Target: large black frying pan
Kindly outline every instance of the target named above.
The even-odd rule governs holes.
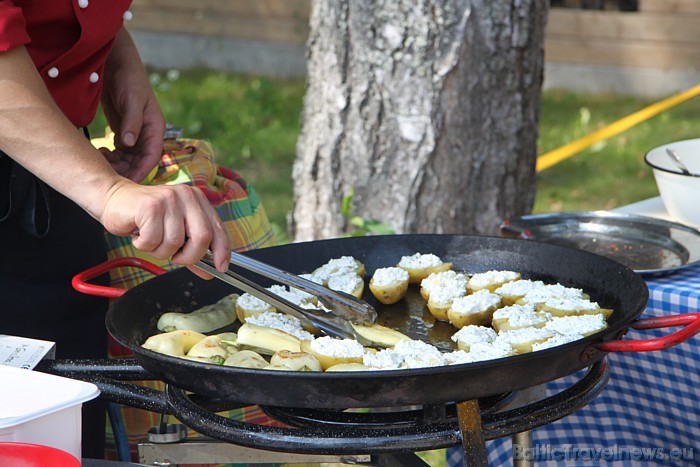
[[[156,333],[157,318],[166,311],[190,311],[212,302],[233,291],[230,286],[215,279],[203,281],[185,268],[155,277],[128,291],[115,300],[107,316],[107,329],[116,340],[133,351],[137,360],[149,373],[169,384],[210,397],[224,397],[228,400],[263,405],[312,408],[390,407],[469,400],[529,387],[559,378],[591,365],[612,350],[645,350],[653,347],[631,346],[629,341],[609,342],[620,338],[644,310],[648,299],[648,290],[642,278],[630,269],[614,261],[579,250],[525,240],[458,235],[394,235],[346,238],[291,244],[252,251],[245,254],[294,273],[308,273],[333,258],[350,255],[364,262],[369,278],[376,268],[396,265],[402,256],[417,253],[433,253],[454,264],[454,268],[470,274],[494,269],[519,271],[523,277],[581,288],[602,306],[614,309],[607,330],[559,347],[517,356],[477,363],[406,370],[328,373],[261,370],[219,366],[180,359],[156,353],[140,347],[146,338]],[[450,344],[451,325],[431,322],[423,302],[411,298],[390,306],[380,306],[366,289],[365,298],[377,307],[381,321],[442,344]],[[673,345],[679,332],[690,332],[687,328],[672,335],[661,347]],[[267,287],[270,281],[248,275]],[[656,326],[679,325],[675,322]]]

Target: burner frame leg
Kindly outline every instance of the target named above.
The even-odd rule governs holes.
[[[464,465],[470,467],[474,466],[479,467],[488,466],[488,455],[485,443],[482,420],[478,400],[474,399],[457,403],[458,419],[464,453]]]
[[[532,432],[528,430],[528,431],[523,432],[512,435],[512,442],[513,446],[519,446],[523,448],[528,452],[533,446],[533,439]],[[534,463],[532,459],[521,458],[517,458],[513,457],[513,467],[533,467]]]

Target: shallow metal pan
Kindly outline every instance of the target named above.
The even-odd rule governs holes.
[[[537,214],[506,220],[501,224],[501,232],[504,236],[515,237],[576,248],[604,256],[626,265],[640,274],[654,276],[669,274],[697,263],[700,259],[700,230],[681,224],[651,217],[602,211],[591,212],[572,212]]]

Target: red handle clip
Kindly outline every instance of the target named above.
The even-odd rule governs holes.
[[[645,329],[655,329],[679,326],[684,326],[684,328],[666,336],[658,338],[638,340],[617,340],[606,342],[596,345],[596,348],[605,352],[634,352],[660,350],[665,349],[686,341],[700,332],[700,313],[688,313],[686,314],[647,318],[635,321],[630,327],[638,330]]]
[[[503,220],[500,226],[500,232],[502,236],[512,238],[518,238],[527,240],[532,239],[533,236],[531,231],[528,229],[522,229],[518,227],[513,226],[510,221],[506,219],[507,220]]]
[[[97,265],[74,276],[71,283],[75,290],[88,295],[112,298],[116,298],[126,293],[126,289],[96,285],[85,282],[118,267],[136,267],[150,272],[155,275],[165,274],[166,270],[154,264],[142,259],[133,257],[125,257],[123,258],[117,258]]]

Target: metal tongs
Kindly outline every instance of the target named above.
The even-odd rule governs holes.
[[[221,280],[272,305],[279,310],[316,327],[326,334],[333,337],[354,339],[363,345],[370,345],[369,341],[357,332],[351,323],[368,325],[375,323],[377,316],[376,310],[368,303],[344,292],[336,291],[265,263],[232,251],[231,256],[231,264],[261,275],[280,283],[316,296],[329,311],[302,308],[265,288],[251,280],[229,269],[225,273],[217,270],[211,254],[207,253],[195,266]]]

